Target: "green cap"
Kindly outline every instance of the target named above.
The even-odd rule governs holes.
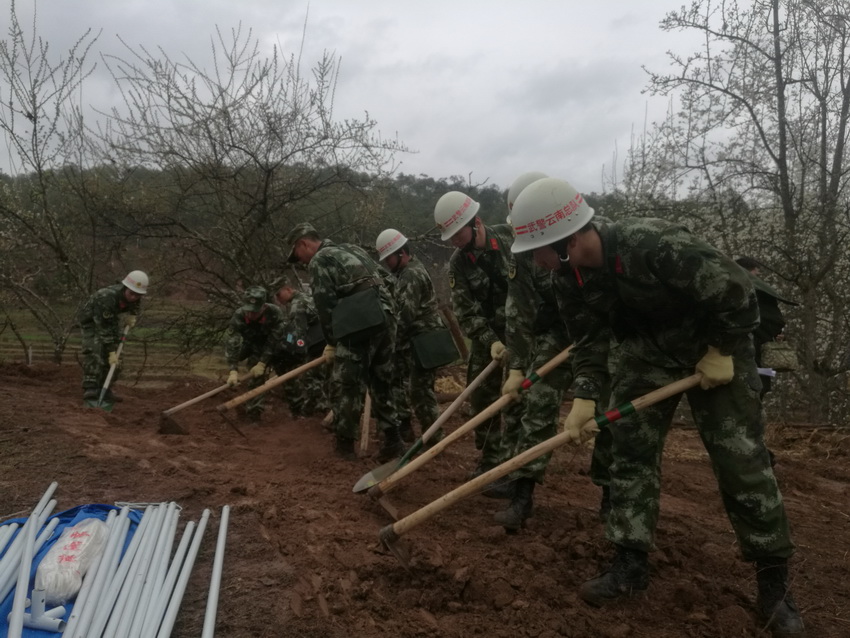
[[[288,234],[286,240],[291,247],[289,255],[287,259],[287,263],[294,263],[298,261],[294,254],[294,244],[300,239],[307,235],[311,234],[318,235],[318,233],[314,227],[309,223],[298,223]]]
[[[266,289],[260,286],[252,286],[245,290],[243,297],[244,305],[243,303],[242,310],[246,312],[259,312],[267,300],[267,293]]]

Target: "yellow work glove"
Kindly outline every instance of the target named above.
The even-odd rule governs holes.
[[[697,364],[695,368],[696,372],[702,373],[703,377],[700,383],[700,387],[705,390],[729,383],[733,379],[734,373],[733,359],[731,355],[722,355],[716,347],[712,346],[708,346],[707,352]]]
[[[130,314],[124,316],[124,323],[125,327],[127,327],[131,329],[135,327],[137,320],[137,316]]]
[[[230,387],[234,387],[238,384],[239,380],[238,378],[238,374],[236,370],[230,370],[226,383]]]
[[[117,365],[118,361],[118,356],[117,352],[113,351],[108,353],[108,363],[110,366]]]
[[[525,378],[525,376],[521,370],[515,369],[511,369],[509,372],[508,377],[504,383],[501,390],[501,395],[512,395],[516,398],[519,398],[522,384]]]
[[[507,354],[507,350],[504,344],[500,341],[497,341],[491,344],[490,350],[491,358],[494,360],[503,360]]]
[[[335,355],[335,346],[329,344],[325,346],[322,355],[327,363],[332,363],[334,359]]]
[[[250,372],[255,379],[261,377],[265,374],[266,368],[266,364],[261,361],[254,366],[250,369]]]
[[[568,436],[569,442],[578,443],[589,440],[598,430],[595,422],[590,420],[595,417],[596,402],[594,400],[575,398],[570,412],[563,422],[563,430]]]

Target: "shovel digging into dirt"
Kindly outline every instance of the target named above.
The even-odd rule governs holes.
[[[505,407],[512,402],[517,400],[514,395],[503,395],[484,410],[461,426],[411,462],[370,488],[368,494],[386,509],[389,514],[395,518],[397,510],[394,506],[387,507],[384,495],[396,486],[400,480],[429,462],[455,441],[474,429],[487,420],[496,415]],[[544,377],[551,371],[566,361],[570,354],[572,345],[558,354],[537,370],[529,374],[522,384],[522,389],[526,390]]]
[[[406,568],[409,564],[409,554],[399,542],[400,537],[446,508],[471,495],[481,492],[485,486],[570,441],[568,433],[562,432],[460,486],[402,519],[381,529],[378,535],[381,541]],[[587,424],[594,422],[598,428],[616,421],[626,416],[697,386],[703,377],[700,372],[683,379],[674,382],[606,412],[605,414],[588,420]]]
[[[360,493],[379,483],[408,463],[424,446],[462,404],[467,398],[501,363],[497,360],[493,360],[461,393],[438,418],[412,445],[400,459],[392,460],[377,467],[362,476],[353,487],[353,492]]]
[[[159,433],[164,434],[187,434],[188,432],[173,419],[172,415],[179,411],[192,406],[206,399],[217,395],[232,386],[225,384],[166,410],[162,412],[160,423]],[[250,378],[250,374],[246,374],[239,378],[239,384]]]
[[[88,399],[83,402],[88,407],[99,408],[110,413],[114,407],[114,402],[110,401],[104,401],[104,398],[117,368],[117,362],[121,355],[127,335],[130,329],[130,325],[126,325],[122,334],[116,352],[116,363],[111,365],[97,400]]]

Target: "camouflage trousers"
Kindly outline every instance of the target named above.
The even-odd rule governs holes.
[[[284,393],[291,412],[294,416],[311,416],[317,414],[322,414],[329,409],[328,388],[330,381],[330,371],[329,366],[324,365],[313,368],[284,384]],[[298,357],[288,366],[290,370],[307,363],[321,354],[320,352],[307,357]],[[275,370],[279,375],[283,372]]]
[[[333,370],[333,382],[337,385],[334,408],[335,414],[334,423],[336,436],[340,439],[357,439],[359,435],[359,425],[364,396],[363,389],[364,381],[371,395],[372,403],[372,414],[380,431],[398,427],[398,418],[395,404],[394,377],[394,344],[396,325],[394,321],[388,321],[387,329],[361,342],[349,344],[338,343],[336,347]]]
[[[488,419],[475,429],[475,448],[481,452],[480,464],[486,470],[501,464],[503,458],[501,423],[503,419],[506,431],[514,431],[521,427],[522,407],[520,403],[512,403],[502,410],[501,417],[497,415]],[[503,379],[503,371],[497,368],[470,394],[468,417],[474,417],[500,398]],[[467,368],[467,386],[492,362],[489,345],[473,341]]]
[[[558,430],[559,414],[564,392],[572,383],[572,363],[567,361],[556,368],[522,394],[520,419],[512,422],[513,428],[506,426],[502,439],[502,463],[515,456],[556,435]],[[530,369],[526,374],[538,369],[566,347],[552,336],[546,334],[538,336],[537,351]],[[535,459],[512,473],[510,479],[531,478],[542,484],[546,468],[552,456],[551,452]]]
[[[271,370],[280,375],[294,367],[292,358],[285,353],[281,352],[277,355],[273,356],[268,365],[265,374],[259,377],[251,377],[248,381],[248,388],[253,389],[262,385],[268,380]],[[239,355],[239,361],[245,360],[248,367],[252,367],[258,363],[263,349],[263,344],[243,343]],[[262,394],[247,401],[244,405],[245,413],[252,418],[258,418],[265,411],[265,394]]]
[[[415,363],[411,347],[396,351],[395,357],[396,365],[396,405],[398,412],[399,422],[406,422],[411,420],[411,413],[415,415],[423,432],[429,428],[439,416],[439,411],[434,386],[436,375],[436,370],[425,370]]]
[[[598,486],[610,486],[610,467],[613,461],[612,452],[612,435],[609,425],[602,425],[595,437],[589,475],[593,483]],[[608,409],[615,406],[611,404],[611,387],[610,380],[605,383],[601,389],[596,411],[598,417]],[[608,360],[608,368],[609,376],[613,376],[619,365],[619,347],[617,343],[612,341],[609,351]]]
[[[117,343],[105,343],[98,338],[94,326],[82,326],[81,331],[81,349],[83,373],[83,380],[82,385],[83,389],[100,389],[103,385],[108,374],[109,367],[108,358],[109,353],[117,349]],[[119,361],[111,381],[112,385],[118,378],[122,367]]]
[[[760,386],[751,343],[741,347],[734,355],[734,377],[731,383],[706,391],[698,388],[688,391],[687,395],[700,436],[710,458],[725,509],[737,536],[744,558],[750,561],[766,557],[788,557],[794,552],[782,497],[770,464],[762,433],[759,393]],[[659,512],[661,461],[664,442],[681,394],[612,423],[611,513],[607,521],[606,536],[619,546],[646,551],[652,549]],[[621,360],[613,379],[612,404],[619,405],[693,373],[693,368],[661,368],[622,353]]]

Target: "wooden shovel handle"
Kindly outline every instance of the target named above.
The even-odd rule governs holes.
[[[371,421],[371,410],[372,400],[369,392],[367,389],[365,396],[362,416],[361,417],[361,428],[360,451],[364,453],[368,451]]]
[[[269,380],[262,385],[247,392],[225,403],[218,406],[217,411],[222,412],[231,409],[257,396],[262,394],[279,385],[306,372],[311,369],[323,364],[326,360],[321,356],[282,375]]]
[[[106,391],[109,387],[117,367],[117,363],[111,365],[101,390],[101,402]],[[126,325],[123,332],[118,346],[116,350],[116,360],[120,357],[127,336],[130,329],[130,325]]]
[[[398,470],[369,490],[369,495],[374,498],[378,498],[390,490],[403,478],[430,461],[455,441],[484,422],[497,414],[505,407],[517,399],[514,395],[503,395],[484,410],[461,426],[408,464]],[[541,378],[568,358],[572,345],[554,357],[535,372],[528,376],[529,386]]]
[[[230,386],[226,383],[201,395],[197,396],[178,405],[163,411],[163,416],[169,416],[185,408],[192,406],[229,388]],[[250,378],[250,373],[239,378],[240,383]]]
[[[455,489],[393,524],[381,532],[382,536],[398,537],[431,518],[437,513],[470,495],[481,492],[487,484],[510,473],[531,461],[561,446],[570,441],[568,434],[563,432],[537,445]],[[698,385],[703,377],[700,372],[683,379],[674,382],[640,397],[631,402],[608,411],[603,416],[588,420],[587,424],[594,422],[598,425],[604,425],[637,411],[683,392]]]

